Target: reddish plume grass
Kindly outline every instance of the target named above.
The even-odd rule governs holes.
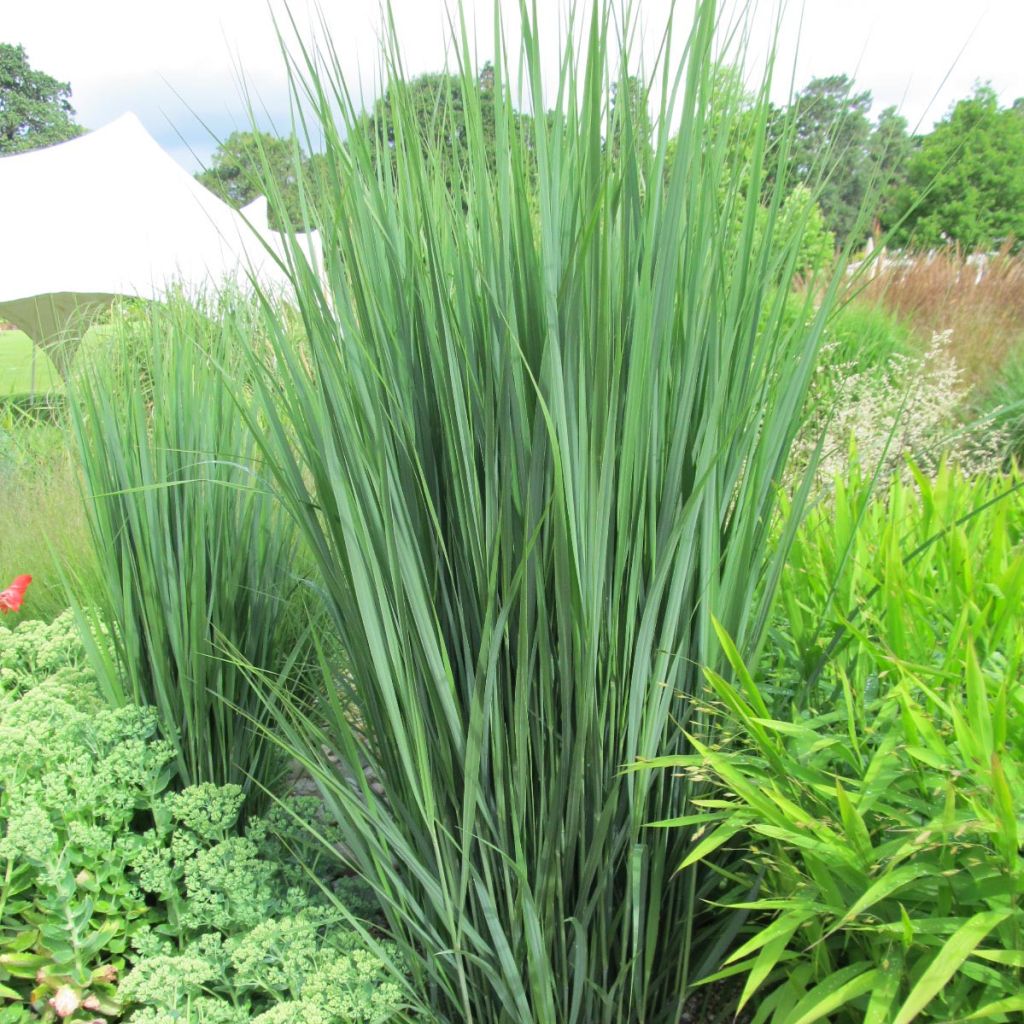
[[[864,287],[861,298],[876,301],[908,323],[915,336],[927,346],[934,334],[952,331],[949,352],[963,372],[964,385],[985,387],[1001,370],[1010,356],[1024,343],[1024,256],[1011,254],[1006,248],[994,256],[968,258],[956,247],[897,261],[880,260],[874,276]]]

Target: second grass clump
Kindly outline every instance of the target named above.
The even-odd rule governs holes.
[[[257,344],[251,308],[228,297],[217,310],[204,312],[181,300],[117,319],[107,345],[85,357],[70,387],[73,428],[82,465],[89,526],[99,568],[99,612],[109,627],[110,643],[92,644],[101,690],[115,704],[134,702],[157,709],[163,736],[175,745],[175,768],[182,785],[207,782],[242,785],[256,808],[278,779],[283,759],[264,729],[268,712],[249,681],[252,668],[279,678],[290,693],[300,684],[305,633],[296,606],[300,593],[298,535],[277,505],[261,472],[253,435],[239,410],[251,385],[245,380],[243,347]]]

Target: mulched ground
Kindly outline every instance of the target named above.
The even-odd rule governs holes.
[[[739,1024],[746,1024],[753,1018],[755,1007],[749,1003],[738,1017],[734,1017],[735,1007],[742,989],[740,984],[731,979],[703,987],[694,993],[686,1003],[679,1024],[725,1024],[730,1021]]]

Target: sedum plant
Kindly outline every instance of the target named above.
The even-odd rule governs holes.
[[[19,623],[16,628],[0,632],[0,691],[13,691],[29,685],[35,679],[44,679],[65,668],[85,669],[88,664],[87,654],[70,612],[65,611],[51,622],[36,620],[26,620]]]
[[[172,1021],[187,1021],[194,1024],[374,1024],[406,1019],[407,1002],[402,988],[393,979],[393,948],[381,943],[376,953],[367,948],[357,933],[342,925],[340,916],[322,908],[308,908],[291,915],[274,918],[219,943],[208,935],[177,953],[147,957],[126,977],[121,987],[122,998],[139,1007],[127,1019],[134,1024],[168,1024]]]
[[[153,714],[133,707],[111,710],[100,699],[91,672],[78,666],[86,657],[69,614],[49,624],[25,623],[10,633],[0,633],[0,998],[0,1020],[25,1020],[30,1007],[41,1020],[104,1020],[119,1013],[116,985],[133,935],[151,915],[142,890],[127,876],[121,841],[138,809],[149,807],[171,778],[172,749],[155,739],[156,723]],[[38,645],[35,657],[29,654],[33,641]]]
[[[27,622],[0,632],[0,1024],[23,1024],[27,1020],[90,1022],[149,1017],[223,1024],[291,1005],[292,1019],[337,1024],[351,1019],[384,1020],[405,1008],[404,994],[392,977],[395,968],[365,946],[351,928],[338,925],[345,914],[361,910],[349,880],[311,879],[293,855],[309,846],[309,830],[321,807],[309,798],[285,801],[238,828],[244,796],[240,786],[203,784],[173,792],[174,748],[159,737],[156,712],[131,705],[112,709],[102,700],[70,612],[50,624]],[[363,1006],[364,1018],[345,1012]]]
[[[318,185],[325,265],[321,276],[297,239],[288,258],[307,345],[299,354],[271,314],[275,362],[256,377],[260,414],[250,412],[284,501],[307,538],[352,674],[326,680],[316,718],[270,685],[276,735],[316,778],[346,837],[346,855],[377,894],[413,978],[411,990],[441,1022],[586,1024],[677,1021],[689,983],[713,968],[737,922],[702,912],[714,875],[675,872],[688,838],[646,824],[689,809],[688,789],[652,774],[622,776],[622,765],[689,747],[677,723],[696,727],[701,664],[721,664],[711,613],[756,657],[798,501],[780,525],[776,492],[801,413],[835,286],[825,282],[796,319],[783,314],[801,251],[800,217],[780,231],[781,187],[761,206],[770,93],[766,82],[739,122],[715,88],[717,4],[699,2],[682,61],[661,66],[655,128],[627,103],[611,104],[614,82],[630,94],[629,63],[606,3],[568,28],[556,91],[545,94],[536,18],[525,4],[520,44],[496,31],[492,105],[484,119],[470,54],[455,30],[463,109],[437,109],[439,124],[456,118],[466,157],[453,167],[402,88],[390,88],[392,129],[385,155],[380,137],[360,132],[358,114],[331,52],[300,51],[292,65],[302,110],[310,110],[327,146]],[[541,110],[529,132],[515,105]],[[387,56],[391,84],[403,77],[395,50]],[[384,791],[363,782],[367,763]]]

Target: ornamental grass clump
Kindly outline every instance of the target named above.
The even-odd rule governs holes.
[[[997,414],[974,418],[965,415],[963,374],[951,354],[951,337],[948,333],[934,337],[930,346],[920,354],[894,353],[858,370],[856,360],[840,361],[841,345],[826,344],[811,392],[811,406],[819,415],[810,417],[795,446],[789,469],[796,476],[813,460],[817,461],[818,493],[826,494],[857,465],[870,472],[880,486],[897,474],[909,481],[913,475],[907,461],[912,460],[917,470],[933,475],[942,463],[950,461],[973,475],[999,471],[1012,433]]]
[[[277,781],[283,761],[261,727],[269,719],[239,659],[275,676],[290,693],[301,686],[302,644],[300,560],[297,533],[278,507],[262,477],[252,433],[237,408],[247,392],[241,347],[255,345],[246,304],[225,296],[219,308],[205,314],[181,299],[116,319],[109,344],[84,360],[70,385],[73,427],[82,467],[89,525],[99,570],[99,621],[109,624],[113,649],[91,645],[104,696],[117,706],[132,702],[156,709],[163,736],[175,747],[175,768],[183,786],[204,782],[241,785],[257,807]]]
[[[933,334],[952,331],[952,354],[964,371],[966,384],[983,388],[997,379],[1024,337],[1024,258],[1006,246],[998,254],[967,256],[956,247],[925,254],[914,254],[886,264],[884,255],[865,290],[865,297],[875,299],[910,324],[924,345]]]
[[[440,93],[435,117],[455,120],[465,156],[455,162],[400,86],[401,57],[389,53],[391,135],[365,133],[333,56],[303,49],[291,70],[326,146],[318,196],[326,268],[321,278],[294,242],[289,265],[309,346],[301,359],[271,315],[276,361],[258,377],[263,445],[284,500],[309,541],[351,668],[351,678],[327,681],[316,721],[271,686],[279,735],[318,780],[356,868],[375,890],[413,977],[412,993],[442,1022],[581,1024],[677,1021],[689,982],[712,969],[737,924],[700,900],[714,893],[713,875],[675,874],[689,836],[647,829],[648,822],[687,813],[687,788],[653,773],[624,776],[623,765],[688,747],[682,729],[703,730],[691,698],[705,687],[698,665],[722,665],[710,614],[724,621],[750,658],[757,652],[791,525],[778,522],[777,488],[802,411],[834,285],[823,283],[821,309],[784,316],[802,239],[791,223],[779,238],[780,187],[761,208],[770,104],[766,81],[740,121],[715,87],[716,3],[699,3],[681,62],[659,67],[655,129],[627,103],[611,104],[614,83],[625,95],[628,61],[605,3],[568,29],[557,89],[545,94],[536,15],[525,10],[519,45],[497,32],[486,118],[471,58],[456,32],[463,108],[453,111]],[[368,763],[385,794],[363,781]]]

